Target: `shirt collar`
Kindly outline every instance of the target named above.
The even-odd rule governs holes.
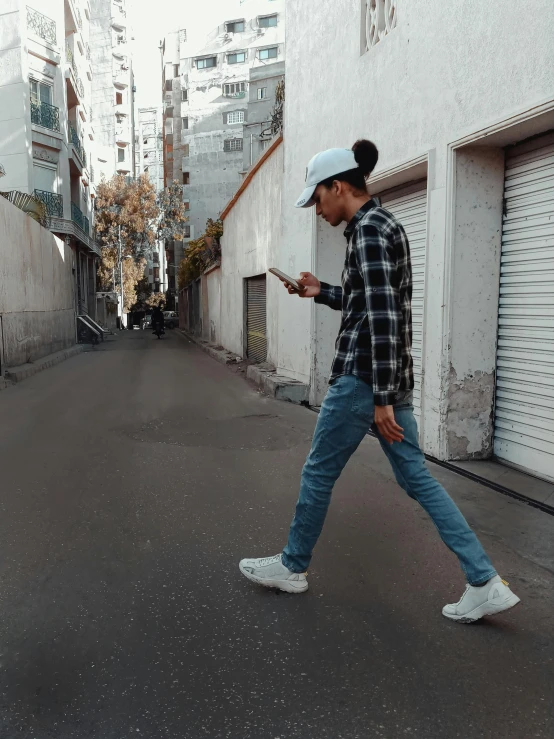
[[[370,198],[357,212],[349,222],[344,232],[344,235],[347,240],[349,240],[356,227],[359,222],[367,212],[371,209],[379,206],[379,201],[375,198]]]

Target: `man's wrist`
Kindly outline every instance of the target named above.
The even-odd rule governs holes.
[[[394,401],[396,396],[396,392],[374,392],[374,405],[377,407],[391,406],[394,405]]]

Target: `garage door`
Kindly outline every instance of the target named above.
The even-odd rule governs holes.
[[[494,450],[497,457],[540,476],[554,479],[554,136],[541,141],[529,142],[507,152],[505,179],[505,199],[501,257]]]
[[[426,234],[427,200],[426,183],[422,182],[400,191],[381,195],[381,201],[383,206],[393,213],[403,226],[409,239],[412,265],[413,279],[412,317],[413,327],[413,341],[412,350],[414,362],[414,414],[419,421],[421,410],[422,370],[424,291],[426,251]]]
[[[250,278],[246,280],[246,299],[247,349],[247,356],[251,361],[260,363],[265,361],[267,356],[266,313],[266,277],[264,275]]]

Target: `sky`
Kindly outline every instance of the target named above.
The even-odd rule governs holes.
[[[227,14],[238,5],[238,0],[130,0],[128,7],[128,17],[131,21],[133,41],[133,67],[137,91],[136,98],[138,107],[146,107],[161,104],[161,61],[159,47],[160,42],[168,32],[184,28],[194,28],[198,31],[207,33],[226,19]]]

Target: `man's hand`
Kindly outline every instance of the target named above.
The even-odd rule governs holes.
[[[295,294],[302,298],[313,298],[320,294],[320,281],[312,274],[308,272],[301,272],[297,282],[305,288],[300,292],[299,292],[289,285],[291,284],[285,282],[284,284],[290,295]]]
[[[396,423],[392,404],[387,406],[375,406],[375,411],[374,420],[378,430],[381,435],[388,443],[399,442],[404,440],[403,429]]]

